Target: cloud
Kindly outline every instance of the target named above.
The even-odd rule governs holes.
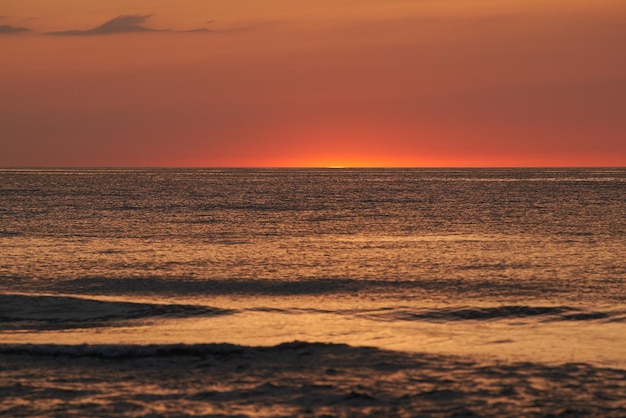
[[[50,34],[64,36],[79,36],[102,35],[128,33],[147,32],[156,32],[169,31],[165,30],[154,29],[143,25],[153,14],[149,14],[147,15],[121,15],[110,20],[99,26],[90,29],[82,30],[73,30],[54,32],[50,32]]]
[[[278,23],[277,21],[256,22],[217,29],[213,29],[204,27],[199,27],[185,30],[157,29],[145,26],[145,22],[154,14],[137,15],[120,15],[96,27],[88,29],[79,29],[51,32],[47,32],[48,35],[63,36],[84,36],[103,35],[133,33],[157,33],[161,32],[176,33],[226,33],[253,30]],[[206,24],[213,24],[214,20],[208,20]]]
[[[209,33],[218,34],[227,33],[249,31],[259,29],[285,22],[272,20],[270,21],[265,21],[243,22],[232,24],[229,26],[222,26],[218,28],[213,28],[201,27],[185,30],[174,31],[172,32],[187,33]],[[207,20],[206,24],[212,25],[217,21],[213,20]]]
[[[18,27],[10,25],[0,25],[0,35],[7,34],[16,34],[25,32],[29,32],[32,30],[31,29],[24,27]]]
[[[181,32],[194,33],[202,32],[207,33],[213,33],[217,31],[211,29],[205,28],[195,28],[197,29],[192,29],[183,31]]]

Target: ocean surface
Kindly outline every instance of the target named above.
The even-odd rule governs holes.
[[[626,416],[626,168],[602,169],[0,169],[0,416],[433,416],[437,417],[486,416]]]

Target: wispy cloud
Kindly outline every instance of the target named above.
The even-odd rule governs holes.
[[[20,27],[9,25],[0,25],[0,35],[15,34],[27,32],[33,31],[31,29],[24,27]]]
[[[194,28],[196,29],[185,30],[180,32],[193,33],[211,33],[220,32],[218,31],[206,28]]]
[[[168,29],[162,30],[151,28],[143,25],[153,14],[149,14],[147,15],[121,15],[110,20],[99,26],[89,29],[82,30],[78,29],[65,31],[51,32],[48,34],[64,36],[80,36],[103,35],[129,33],[148,32],[159,32],[168,31]]]
[[[154,14],[134,14],[132,15],[121,15],[109,20],[98,26],[86,29],[77,29],[48,32],[43,32],[44,34],[56,36],[88,36],[139,33],[197,33],[216,34],[249,31],[260,29],[268,26],[272,26],[283,22],[277,21],[270,21],[248,22],[214,28],[210,27],[216,22],[212,19],[205,22],[209,27],[199,27],[183,30],[163,29],[159,29],[146,26],[146,23]],[[0,35],[20,34],[30,32],[37,33],[39,32],[27,27],[5,24],[0,25],[0,26]],[[0,15],[0,21],[9,19],[13,20],[14,16]],[[21,19],[20,21],[34,20],[34,17]]]
[[[202,27],[186,30],[177,31],[177,32],[186,33],[196,32],[197,33],[223,33],[238,32],[259,29],[268,26],[274,25],[280,22],[276,21],[260,21],[258,22],[249,22],[236,24],[229,26],[223,26],[219,28],[212,28]],[[209,20],[204,23],[212,26],[215,22],[215,20]]]

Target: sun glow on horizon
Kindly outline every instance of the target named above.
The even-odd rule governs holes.
[[[558,7],[533,0],[477,0],[481,8],[454,0],[427,2],[372,0],[357,11],[352,1],[296,2],[285,0],[253,2],[242,8],[239,2],[190,0],[179,2],[165,0],[149,7],[145,0],[94,2],[63,0],[63,8],[44,0],[8,2],[0,13],[0,49],[7,58],[0,67],[0,166],[104,167],[109,166],[411,168],[416,167],[626,166],[626,121],[621,112],[626,102],[626,62],[621,41],[626,37],[626,2],[615,0],[560,2]]]

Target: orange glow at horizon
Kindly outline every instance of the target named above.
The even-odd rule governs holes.
[[[504,3],[494,0],[411,2],[404,0],[335,0],[307,1],[296,4],[288,0],[242,1],[165,0],[157,3],[140,0],[114,0],[98,3],[70,0],[52,4],[47,0],[27,0],[4,5],[0,18],[0,54],[7,58],[0,67],[0,166],[144,166],[315,167],[626,166],[626,56],[621,52],[626,38],[626,3],[617,0],[536,2],[532,0],[514,0]]]

